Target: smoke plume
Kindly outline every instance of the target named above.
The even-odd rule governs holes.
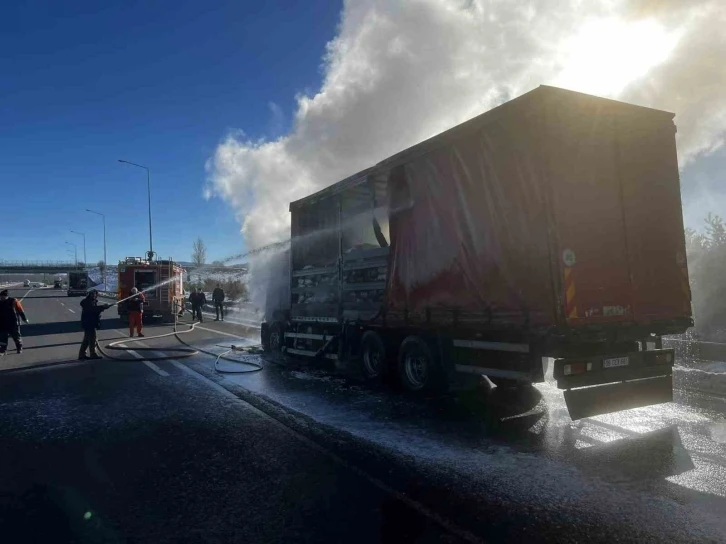
[[[326,46],[321,87],[315,95],[298,95],[291,132],[271,141],[250,141],[236,133],[225,138],[208,162],[208,192],[226,200],[238,214],[249,248],[289,237],[288,204],[403,149],[542,84],[551,84],[676,112],[681,165],[723,146],[726,123],[726,93],[724,89],[726,46],[726,3],[721,0],[578,0],[523,2],[504,0],[348,0],[344,4],[336,37]]]

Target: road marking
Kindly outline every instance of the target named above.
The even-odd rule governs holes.
[[[63,302],[60,302],[61,305],[65,306]]]
[[[212,329],[204,327],[198,325],[194,328],[197,329],[204,330],[210,332],[239,339],[245,339],[246,337],[241,336],[225,332]]]
[[[130,354],[139,359],[144,364],[149,368],[158,374],[164,377],[168,377],[170,373],[168,373],[151,362],[147,360],[141,355],[137,352],[133,350],[127,348],[126,344],[118,344],[118,346],[123,348],[127,350]]]
[[[27,295],[34,290],[32,289],[29,290],[21,297],[20,302],[22,302]]]
[[[483,542],[480,538],[446,518],[442,516],[423,504],[392,488],[379,479],[369,474],[362,469],[346,461],[336,454],[317,443],[271,415],[266,413],[205,376],[176,360],[169,360],[172,364],[182,371],[223,395],[259,415],[269,420],[279,428],[298,439],[313,449],[327,456],[336,463],[367,481],[384,492],[394,497],[420,514],[432,520],[451,533],[468,542],[477,543]]]
[[[76,313],[75,311],[69,308],[67,308],[69,312],[70,311],[72,313]]]

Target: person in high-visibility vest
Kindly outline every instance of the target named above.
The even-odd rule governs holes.
[[[138,338],[145,336],[142,332],[143,328],[143,308],[145,301],[145,297],[143,293],[140,293],[136,287],[131,289],[132,297],[125,302],[129,318],[129,333],[130,337],[134,337],[134,329],[136,329]]]

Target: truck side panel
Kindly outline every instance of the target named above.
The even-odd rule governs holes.
[[[391,174],[390,230],[391,240],[387,301],[390,312],[405,312],[408,320],[423,321],[423,315],[436,315],[441,308],[477,316],[480,322],[514,326],[528,324],[546,326],[555,323],[547,232],[545,198],[542,181],[544,173],[538,156],[537,127],[535,120],[518,116],[493,123],[454,142],[410,161]]]

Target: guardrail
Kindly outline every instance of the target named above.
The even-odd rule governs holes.
[[[726,343],[711,342],[689,339],[671,337],[671,338],[663,338],[664,346],[675,349],[676,355],[684,361],[695,361],[699,360],[712,361],[722,361],[726,362]]]

